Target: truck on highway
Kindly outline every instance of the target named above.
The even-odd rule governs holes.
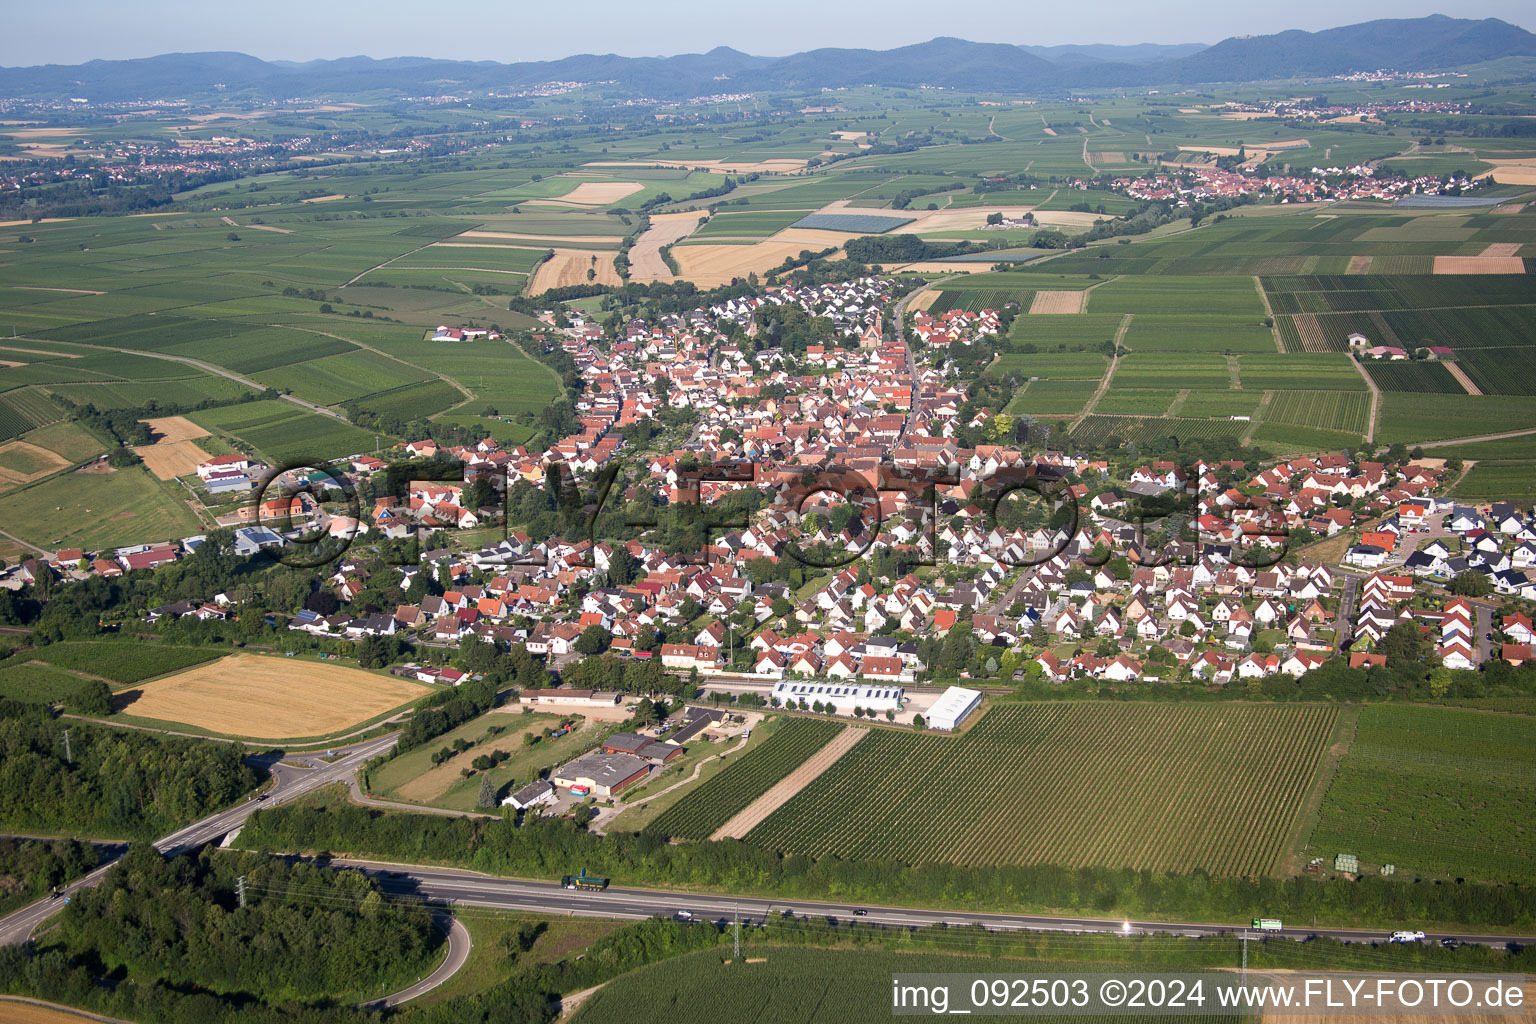
[[[1388,941],[1393,944],[1406,943],[1413,943],[1422,941],[1427,937],[1424,931],[1394,931]]]
[[[1264,931],[1270,931],[1277,932],[1282,930],[1282,922],[1278,919],[1265,919],[1257,918],[1252,920],[1252,928]]]
[[[571,890],[602,891],[608,887],[609,882],[608,878],[587,875],[584,867],[578,875],[563,875],[560,883],[563,888]]]

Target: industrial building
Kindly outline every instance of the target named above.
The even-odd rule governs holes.
[[[949,730],[954,730],[979,707],[983,695],[978,690],[950,685],[930,708],[926,717],[927,725],[931,728]]]
[[[862,684],[838,681],[819,681],[785,680],[775,684],[770,695],[782,704],[804,701],[810,706],[819,701],[823,705],[832,704],[838,714],[851,714],[856,706],[879,712],[900,710],[905,690],[899,686],[879,684]]]
[[[650,761],[629,754],[592,751],[556,769],[551,779],[555,784],[572,790],[578,796],[585,795],[606,798],[628,786],[647,778],[652,768]]]

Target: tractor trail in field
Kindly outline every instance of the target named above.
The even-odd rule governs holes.
[[[772,813],[792,798],[830,767],[869,733],[868,727],[849,726],[808,760],[734,816],[710,836],[711,841],[727,838],[742,838]]]

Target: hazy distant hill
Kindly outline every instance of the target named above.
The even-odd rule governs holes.
[[[552,81],[612,82],[615,93],[673,99],[721,92],[807,90],[866,84],[896,87],[939,86],[966,90],[1052,93],[1071,88],[1254,80],[1337,74],[1386,68],[1405,70],[1445,69],[1500,57],[1536,55],[1536,35],[1496,19],[1476,21],[1435,15],[1418,19],[1380,20],[1312,33],[1297,31],[1224,40],[1216,44],[1027,46],[944,37],[892,50],[825,48],[777,58],[755,57],[730,48],[662,58],[580,55],[553,61],[506,64],[405,57],[377,60],[361,57],[306,62],[264,61],[239,53],[170,54],[142,59],[0,69],[0,95],[45,98],[80,96],[96,101],[221,96],[260,99],[353,94],[436,95],[472,90],[517,89]]]

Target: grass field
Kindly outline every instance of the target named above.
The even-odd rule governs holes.
[[[242,653],[150,683],[122,695],[120,709],[136,717],[187,725],[214,733],[261,740],[321,737],[361,724],[430,691],[424,684],[344,666]]]
[[[1301,802],[1332,732],[1337,711],[1314,706],[1037,704],[997,706],[964,735],[953,737],[877,729],[748,834],[747,842],[814,856],[973,864],[1052,863],[1187,871],[1199,868],[1215,874],[1265,874],[1274,870],[1295,829]],[[714,800],[706,786],[695,798],[709,806]]]
[[[1371,866],[1394,862],[1401,871],[1528,882],[1536,876],[1530,852],[1536,829],[1529,810],[1536,802],[1536,718],[1445,708],[1369,706],[1362,710],[1356,736],[1330,787],[1310,843],[1314,854],[1330,858],[1338,852],[1354,853]]]
[[[139,466],[106,473],[66,473],[0,496],[0,519],[7,531],[48,550],[77,546],[92,550],[150,541],[176,540],[199,531],[199,523],[180,496],[171,493]]]
[[[499,792],[533,780],[541,769],[570,759],[598,741],[605,723],[578,719],[575,728],[566,736],[529,745],[523,741],[526,734],[540,735],[545,728],[555,729],[571,718],[547,714],[513,714],[495,713],[479,717],[419,748],[387,762],[371,778],[374,791],[396,799],[460,810],[473,810],[481,783],[479,774],[467,779],[460,773],[475,757],[500,750],[510,756],[489,772]],[[468,750],[437,766],[431,765],[431,753],[451,744],[459,738],[472,745]]]

